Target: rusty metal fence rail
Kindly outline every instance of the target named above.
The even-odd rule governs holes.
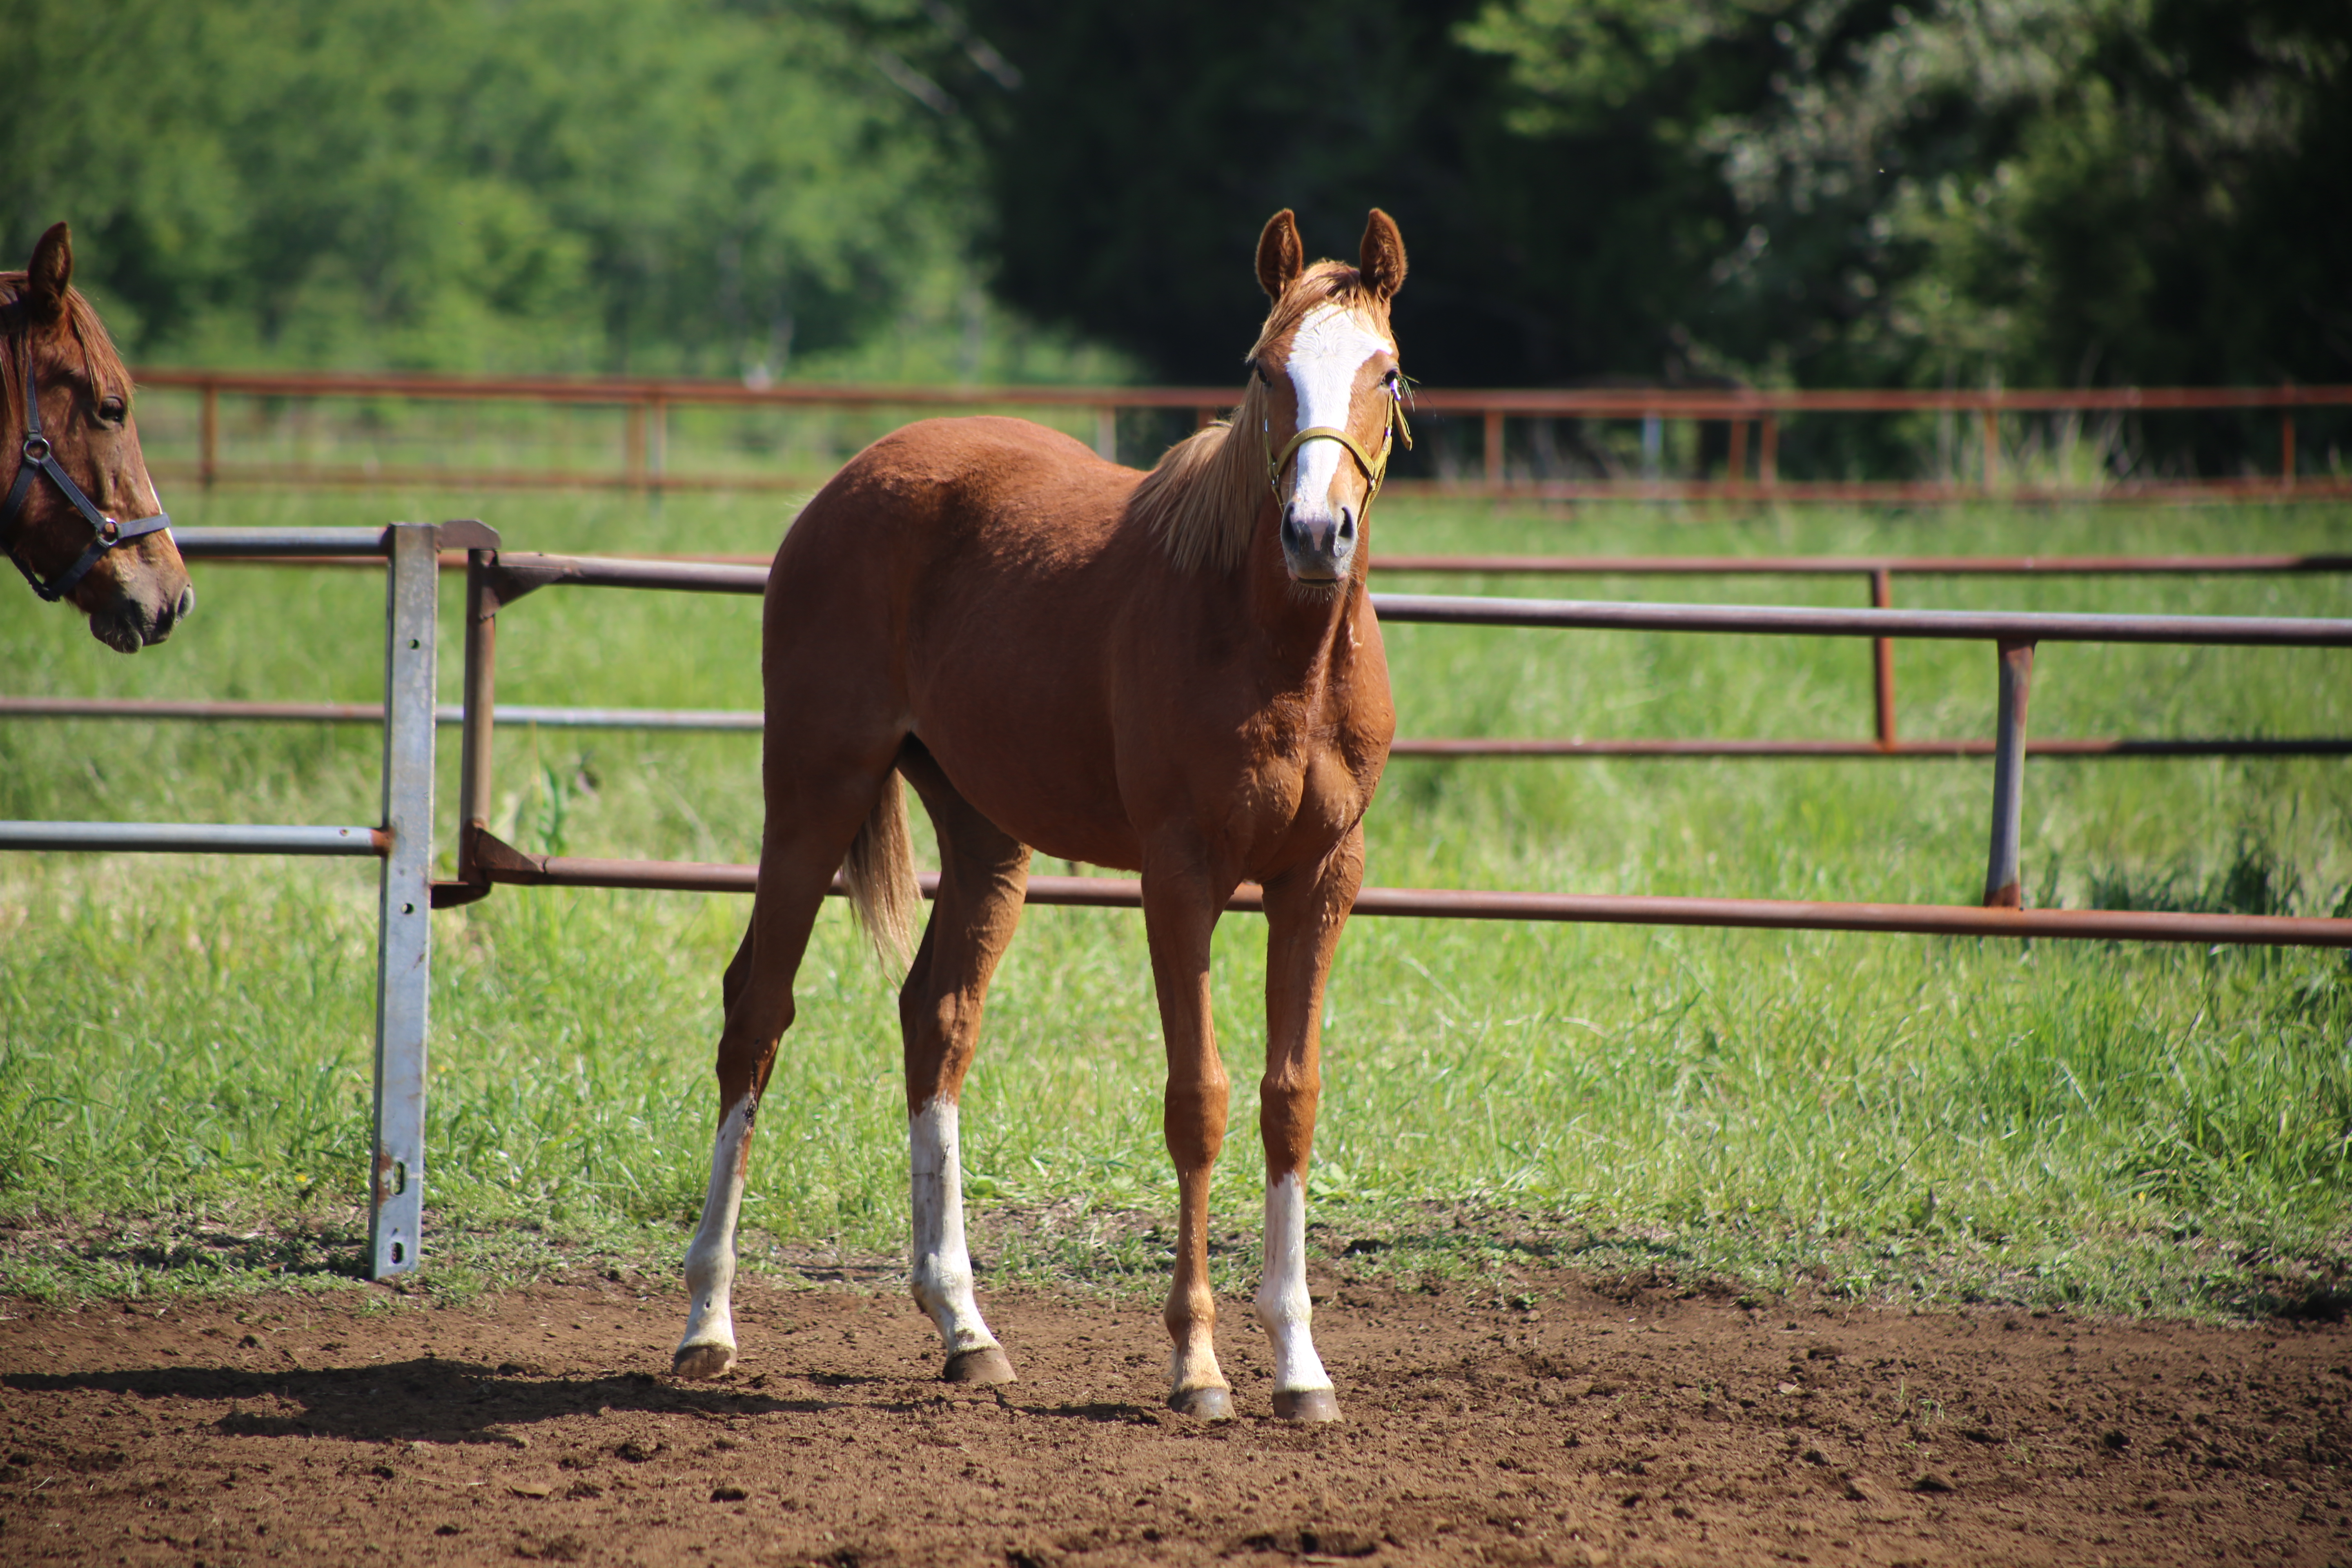
[[[2267,387],[1968,390],[1587,388],[1576,389],[1418,389],[1416,411],[1478,423],[1478,469],[1438,480],[1397,478],[1391,489],[1490,497],[1590,500],[1938,503],[1996,498],[2013,500],[2278,500],[2352,498],[2352,475],[2302,472],[2297,452],[2296,410],[2352,407],[2352,385]],[[1096,449],[1116,458],[1120,413],[1171,410],[1205,424],[1233,404],[1233,390],[1211,387],[761,385],[706,379],[455,375],[145,368],[136,377],[143,386],[194,393],[199,400],[198,456],[190,471],[158,464],[160,473],[213,483],[626,489],[645,491],[806,488],[806,475],[677,471],[666,463],[670,414],[689,406],[819,411],[1071,410],[1092,420]],[[226,462],[222,456],[222,397],[520,404],[620,409],[625,419],[618,465],[596,468],[495,468]],[[2219,478],[2119,480],[2087,486],[2033,481],[2005,459],[2000,422],[2024,416],[2275,410],[2280,422],[2278,472]],[[1902,481],[1785,479],[1780,470],[1781,422],[1793,416],[1913,414],[1973,418],[1978,426],[1974,478]],[[1722,424],[1727,430],[1722,475],[1694,478],[1512,479],[1505,466],[1507,421],[1568,419],[1635,422],[1649,453],[1667,423]]]
[[[1373,595],[1383,621],[1444,625],[1976,640],[1994,643],[2000,699],[1985,901],[1981,907],[1870,904],[1444,889],[1364,888],[1355,912],[1373,915],[2263,944],[2352,945],[2352,919],[2021,908],[2019,868],[2027,706],[2034,647],[2041,641],[2142,642],[2253,647],[2352,648],[2352,619],[2084,615],[1615,603]],[[752,891],[757,871],[750,865],[600,859],[523,853],[490,833],[497,631],[501,612],[526,595],[556,585],[757,595],[765,589],[765,567],[726,563],[613,559],[478,550],[468,552],[457,877],[435,888],[437,905],[469,904],[503,884],[735,892]],[[1140,883],[1113,877],[1033,878],[1027,898],[1032,903],[1139,908]],[[1257,909],[1258,890],[1244,885],[1229,907]]]

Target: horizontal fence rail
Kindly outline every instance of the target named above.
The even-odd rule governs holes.
[[[381,856],[390,852],[391,834],[380,827],[138,823],[0,821],[0,849],[220,853],[327,856]],[[380,708],[374,716],[380,724],[383,716]]]
[[[1976,500],[2271,500],[2352,497],[2352,478],[2298,471],[2294,411],[2352,407],[2352,385],[2267,387],[1932,390],[1621,387],[1551,389],[1415,389],[1416,412],[1478,421],[1481,437],[1478,469],[1434,480],[1396,478],[1394,489],[1529,499],[1936,503]],[[688,378],[495,376],[147,368],[136,375],[145,387],[194,392],[200,400],[198,458],[190,471],[157,464],[159,473],[212,483],[463,485],[472,487],[618,488],[643,490],[806,489],[807,475],[671,470],[665,462],[670,413],[692,406],[847,413],[881,411],[1077,410],[1092,416],[1097,450],[1116,461],[1120,413],[1177,410],[1205,425],[1237,401],[1232,387],[940,386],[744,383]],[[227,462],[221,458],[220,400],[224,395],[273,399],[351,399],[617,408],[626,416],[622,461],[614,468],[495,468]],[[2202,479],[2107,479],[2088,486],[2031,480],[2004,454],[2000,422],[2005,416],[2275,411],[2280,418],[2279,472]],[[1790,416],[1924,414],[1976,419],[1976,477],[1901,481],[1785,479],[1780,471],[1780,421]],[[1642,476],[1566,479],[1511,475],[1505,465],[1507,420],[1639,421],[1644,455]],[[1723,476],[1670,479],[1654,471],[1660,430],[1666,422],[1724,423],[1729,429]]]
[[[1994,643],[2000,702],[1985,899],[1981,908],[1372,888],[1361,889],[1355,909],[1366,914],[2156,941],[2352,946],[2352,919],[2023,909],[2019,865],[2027,700],[2034,647],[2039,640],[2134,641],[2264,647],[2352,647],[2352,620],[1870,610],[1776,606],[1661,605],[1371,595],[1382,618],[1441,624],[1966,639]],[[567,585],[750,594],[764,589],[765,568],[721,562],[645,561],[478,550],[469,553],[458,878],[435,889],[444,906],[474,902],[502,884],[740,892],[752,889],[753,867],[530,856],[489,832],[497,623],[504,607],[546,586]],[[1140,902],[1139,884],[1113,878],[1033,878],[1031,900],[1132,908]],[[1234,907],[1250,908],[1246,888]]]
[[[2254,916],[2162,911],[2105,911],[1643,896],[1573,895],[1534,892],[1366,887],[1350,908],[1355,916],[1649,925],[2023,938],[2034,937],[2252,945],[2352,946],[2352,921],[2318,917]],[[757,866],[750,864],[625,860],[529,855],[490,839],[484,865],[489,882],[507,885],[749,894],[755,890]],[[1141,909],[1142,884],[1129,878],[1034,875],[1028,879],[1025,903],[1049,907]],[[1245,882],[1227,903],[1229,912],[1263,912],[1262,889]],[[918,877],[923,897],[936,898],[938,876],[928,872]],[[845,897],[846,888],[837,877],[831,893]]]

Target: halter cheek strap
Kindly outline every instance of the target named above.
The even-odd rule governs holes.
[[[55,458],[53,448],[41,428],[37,382],[28,342],[24,347],[20,362],[26,424],[20,449],[20,467],[0,509],[0,551],[17,565],[40,599],[53,603],[71,592],[106,553],[131,541],[170,528],[169,515],[162,512],[124,524],[100,512]],[[93,529],[93,538],[72,565],[44,582],[16,549],[22,510],[37,476],[46,475]]]
[[[1381,490],[1397,435],[1402,434],[1408,449],[1413,444],[1399,395],[1391,394],[1388,421],[1378,455],[1370,454],[1348,432],[1332,426],[1311,426],[1297,431],[1276,455],[1271,447],[1270,427],[1264,432],[1266,444],[1268,483],[1279,505],[1281,477],[1293,457],[1306,442],[1316,439],[1328,439],[1339,443],[1351,455],[1366,476],[1370,487],[1364,502],[1367,510]]]

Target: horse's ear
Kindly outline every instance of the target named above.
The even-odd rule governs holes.
[[[1365,285],[1383,301],[1392,298],[1404,282],[1407,269],[1406,254],[1397,225],[1383,210],[1372,208],[1360,249],[1360,274]]]
[[[62,312],[73,267],[69,226],[62,221],[51,226],[37,242],[28,266],[26,301],[29,313],[39,321],[54,321]]]
[[[1304,270],[1304,251],[1292,210],[1285,207],[1271,217],[1263,229],[1256,252],[1256,274],[1263,289],[1270,298],[1277,300]]]

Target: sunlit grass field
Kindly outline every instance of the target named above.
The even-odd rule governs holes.
[[[2063,1300],[2115,1310],[2230,1314],[2339,1304],[2352,1255],[2352,971],[2339,952],[1368,920],[1351,924],[1331,983],[1318,1155],[1318,1244],[1354,1267],[1495,1278],[1535,1261],[1897,1300]],[[0,856],[0,1289],[47,1294],[341,1283],[358,1266],[373,993],[373,870],[347,861]],[[592,1256],[655,1268],[678,1253],[707,1170],[719,979],[749,907],[729,897],[511,889],[436,920],[428,1240],[440,1286],[459,1289]],[[1395,885],[1974,902],[1984,877],[1989,762],[1397,761],[1369,818],[1370,881]],[[998,977],[963,1129],[983,1269],[1157,1289],[1165,1238],[1129,1217],[1173,1212],[1160,1130],[1158,1026],[1139,915],[1035,910]],[[1405,735],[1862,736],[1870,733],[1869,647],[1859,641],[1395,627],[1387,632]],[[2025,882],[2033,903],[2344,911],[2352,894],[2352,760],[2034,761],[2027,773]],[[1550,511],[1390,498],[1373,525],[1373,551],[1709,553],[2344,551],[2349,509],[1706,512],[1630,506]],[[748,1264],[778,1270],[897,1252],[907,1229],[904,1118],[891,989],[837,905],[820,924],[753,1157]],[[200,611],[168,646],[125,660],[26,592],[0,592],[6,692],[362,700],[382,690],[381,574],[198,564]],[[359,727],[0,721],[0,817],[363,823],[378,816],[380,738]],[[585,854],[748,860],[761,823],[751,738],[501,730],[497,827],[522,846]],[[704,595],[552,589],[501,616],[499,698],[514,703],[756,707],[757,604]],[[2034,733],[2136,736],[2352,734],[2352,685],[2340,653],[2049,646],[2035,668]],[[479,514],[525,550],[768,550],[792,514],[781,499],[223,493],[173,495],[183,524],[352,524]],[[1907,605],[2347,616],[2352,582],[2314,578],[1900,581]],[[1216,1201],[1228,1284],[1255,1274],[1263,922],[1228,916],[1217,944],[1218,1027],[1235,1089]],[[1989,735],[1995,687],[1989,647],[1910,642],[1896,656],[1905,735]],[[1386,588],[1780,603],[1864,602],[1858,581],[1412,579]],[[455,700],[460,663],[455,579],[443,593],[442,693]],[[441,819],[449,848],[457,744],[444,731]]]

